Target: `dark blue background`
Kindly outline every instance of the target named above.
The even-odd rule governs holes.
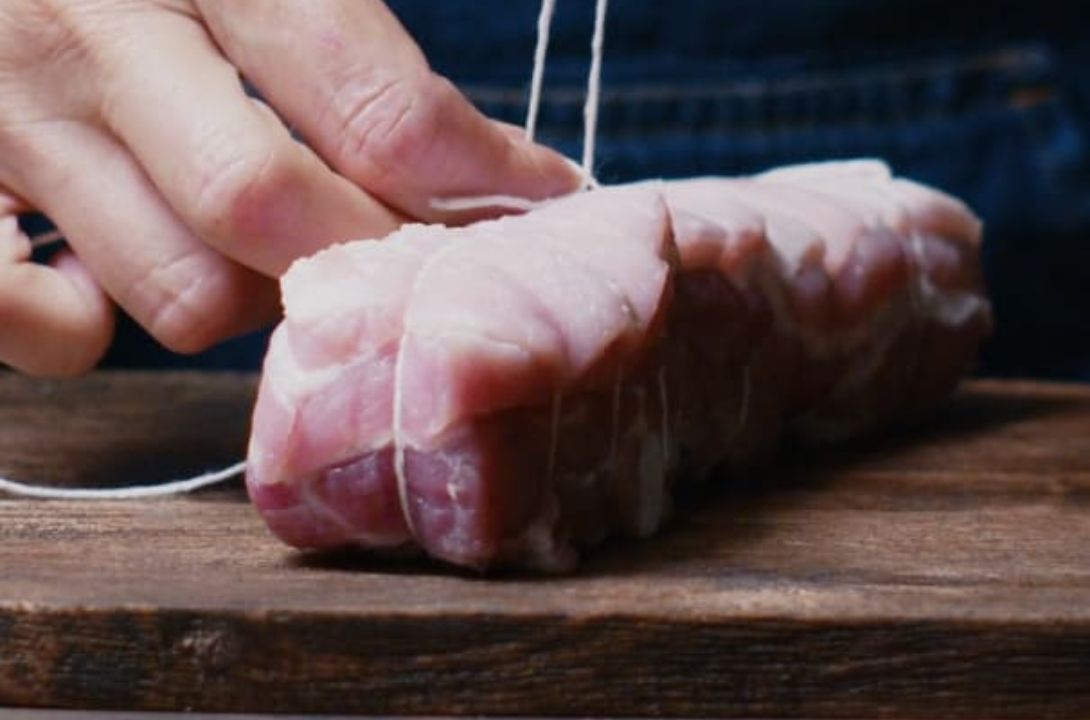
[[[997,330],[983,357],[983,374],[1090,379],[1090,35],[1080,3],[1032,2],[701,0],[612,0],[606,52],[598,177],[608,182],[658,176],[746,173],[785,163],[856,156],[885,157],[898,172],[962,196],[986,222],[985,264],[997,314]],[[517,123],[523,120],[538,0],[397,0],[390,3],[421,44],[437,70],[455,79],[487,113]],[[593,10],[593,0],[559,0],[541,122],[541,139],[576,158],[580,151],[582,98]],[[231,343],[196,359],[169,357],[127,324],[107,362],[116,365],[256,366],[262,352],[262,336]]]

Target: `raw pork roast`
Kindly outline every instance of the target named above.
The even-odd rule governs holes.
[[[709,178],[611,187],[559,199],[526,214],[457,228],[409,225],[383,241],[343,244],[297,263],[283,279],[285,319],[272,338],[255,413],[247,483],[252,498],[275,535],[300,548],[419,546],[436,558],[475,568],[514,563],[557,572],[574,566],[577,549],[616,535],[648,536],[667,520],[674,484],[743,469],[785,434],[820,441],[848,438],[892,418],[920,412],[946,396],[970,366],[991,322],[979,268],[980,223],[962,203],[926,187],[892,177],[884,164],[863,161],[786,168],[748,179]]]

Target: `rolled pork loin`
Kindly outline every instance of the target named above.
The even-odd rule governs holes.
[[[934,407],[970,368],[991,321],[979,263],[981,224],[962,203],[933,189],[893,176],[881,162],[856,161],[791,167],[744,179],[708,178],[614,186],[561,198],[527,213],[460,227],[408,225],[384,240],[342,244],[296,263],[283,279],[285,319],[272,336],[255,411],[246,485],[257,508],[275,535],[299,549],[419,547],[435,558],[475,569],[514,564],[553,572],[573,569],[578,551],[611,536],[650,536],[666,522],[677,485],[743,473],[787,435],[807,441],[839,441]]]

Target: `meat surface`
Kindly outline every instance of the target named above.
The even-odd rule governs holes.
[[[418,546],[435,558],[477,569],[504,563],[560,572],[574,567],[578,550],[614,535],[649,536],[669,517],[675,484],[744,471],[787,434],[809,441],[841,440],[936,405],[970,368],[991,321],[979,268],[980,223],[963,204],[932,189],[892,176],[881,162],[859,161],[792,167],[745,179],[707,178],[611,187],[563,198],[527,213],[459,228],[408,226],[381,242],[346,243],[296,263],[283,280],[285,319],[272,338],[255,412],[247,482],[252,499],[276,536],[299,548]]]

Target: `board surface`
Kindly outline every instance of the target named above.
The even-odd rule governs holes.
[[[119,502],[47,502],[0,498],[0,706],[223,712],[782,717],[1090,717],[1090,387],[977,381],[926,426],[841,450],[794,455],[769,470],[690,499],[666,533],[647,542],[615,542],[591,554],[574,577],[472,576],[420,561],[336,556],[306,557],[281,546],[267,533],[238,484],[185,498]],[[114,485],[161,481],[232,463],[243,454],[255,379],[247,375],[102,373],[76,382],[50,383],[0,373],[0,476],[60,485]]]

